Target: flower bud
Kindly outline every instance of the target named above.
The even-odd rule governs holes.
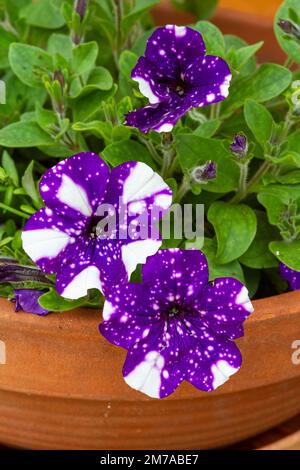
[[[204,184],[208,183],[207,182],[216,178],[217,170],[217,166],[215,162],[209,161],[208,162],[201,166],[194,168],[191,174],[191,178],[194,182]]]
[[[230,151],[240,159],[242,159],[246,157],[248,150],[248,146],[247,137],[243,134],[236,134],[233,142],[230,146]]]
[[[64,89],[65,81],[64,77],[61,71],[58,70],[53,73],[53,78],[54,82],[56,80],[60,83],[62,90]]]
[[[300,28],[291,22],[292,21],[280,19],[277,24],[279,24],[278,25],[284,33],[290,36],[299,41],[300,41]]]
[[[78,13],[78,14],[80,17],[81,22],[82,22],[85,16],[87,7],[87,0],[75,0],[75,5],[74,5],[76,13]]]

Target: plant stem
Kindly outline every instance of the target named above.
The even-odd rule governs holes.
[[[163,133],[162,136],[162,143],[163,161],[162,165],[161,174],[163,178],[167,178],[169,173],[169,171],[175,157],[176,157],[176,153],[173,147],[173,138],[172,134],[169,132],[167,133]]]
[[[119,56],[121,51],[122,43],[122,36],[121,25],[123,13],[123,8],[122,1],[124,0],[112,0],[113,7],[115,16],[116,38],[116,46],[114,51],[113,52],[115,63],[118,71],[119,69]]]
[[[232,203],[238,204],[236,203],[238,203],[248,195],[254,185],[255,186],[261,179],[270,169],[273,165],[273,164],[267,161],[265,161],[260,167],[253,177],[250,180],[246,185],[244,191],[242,192],[237,192],[235,196],[229,201]]]
[[[293,59],[289,57],[288,56],[283,65],[283,66],[287,68],[290,68],[293,63]]]
[[[162,158],[157,151],[153,143],[150,139],[146,138],[140,137],[140,141],[148,148],[149,152],[156,163],[161,166],[162,164]]]
[[[29,215],[24,213],[18,210],[6,205],[6,204],[0,202],[0,208],[1,208],[21,217],[28,219],[31,216]]]
[[[189,183],[186,177],[183,177],[181,184],[178,189],[176,193],[176,195],[174,199],[174,203],[179,203],[188,191],[189,191],[190,187]]]

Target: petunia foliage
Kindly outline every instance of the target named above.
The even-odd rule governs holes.
[[[163,398],[172,393],[184,379],[202,390],[212,391],[241,367],[241,356],[233,340],[243,334],[243,323],[252,310],[249,298],[258,298],[300,288],[300,0],[284,0],[274,20],[275,35],[287,58],[284,64],[260,61],[263,42],[249,43],[231,34],[224,34],[209,19],[217,2],[174,1],[173,5],[194,14],[194,24],[155,26],[152,11],[160,2],[153,0],[70,0],[16,1],[0,0],[0,218],[0,295],[14,301],[17,309],[43,316],[50,312],[63,312],[81,306],[104,309],[100,332],[111,342],[128,350],[123,372],[128,385],[152,396]],[[153,379],[150,384],[142,373],[147,371]]]

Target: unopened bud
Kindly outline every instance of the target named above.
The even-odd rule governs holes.
[[[75,0],[75,5],[74,5],[76,13],[80,16],[81,22],[82,22],[85,16],[87,7],[88,0]]]
[[[243,134],[236,134],[233,142],[230,146],[230,151],[240,159],[242,159],[246,157],[248,150],[248,146],[247,137]]]
[[[216,178],[217,170],[217,166],[215,162],[210,161],[205,164],[201,166],[194,168],[191,174],[191,178],[194,182],[204,184],[208,183],[207,182]]]
[[[279,24],[278,25],[284,33],[290,36],[299,41],[300,41],[300,28],[293,23],[291,21],[287,20],[280,19],[277,24]]]
[[[57,80],[60,84],[63,91],[64,88],[65,82],[64,76],[61,71],[58,70],[53,73],[53,80]]]

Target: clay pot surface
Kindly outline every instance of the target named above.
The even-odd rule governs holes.
[[[196,389],[188,383],[183,383],[172,396],[163,400],[151,399],[127,386],[123,379],[121,371],[126,351],[107,343],[98,332],[98,324],[101,320],[101,313],[95,310],[81,309],[61,314],[53,314],[43,318],[23,313],[14,313],[13,305],[6,299],[0,300],[0,337],[3,360],[5,347],[6,364],[0,365],[0,442],[4,444],[35,449],[161,449],[209,448],[224,446],[257,434],[286,420],[300,412],[300,401],[298,395],[300,383],[300,367],[292,363],[292,343],[300,337],[300,291],[261,300],[255,302],[255,313],[246,321],[245,336],[237,342],[242,352],[244,361],[241,370],[217,391],[207,394]]]

